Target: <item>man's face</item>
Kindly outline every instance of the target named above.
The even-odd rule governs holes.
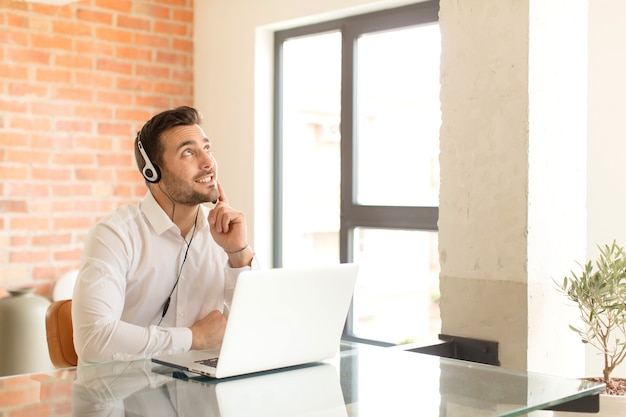
[[[219,192],[217,186],[217,163],[212,154],[210,142],[202,130],[197,124],[187,126],[178,126],[165,131],[161,136],[163,148],[162,179],[160,185],[173,201],[179,204],[192,205],[216,201],[219,197]]]

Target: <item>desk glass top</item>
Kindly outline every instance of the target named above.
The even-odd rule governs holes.
[[[394,415],[428,417],[474,417],[517,416],[575,399],[601,392],[604,385],[580,380],[509,370],[498,367],[385,348],[343,343],[336,357],[322,363],[219,381],[177,372],[173,369],[145,361],[107,363],[41,373],[0,378],[0,415],[59,416],[208,416],[215,417],[272,416],[376,417]]]

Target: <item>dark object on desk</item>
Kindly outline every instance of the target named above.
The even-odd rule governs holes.
[[[46,329],[48,349],[51,361],[55,367],[60,368],[76,366],[78,362],[73,340],[73,332],[71,312],[72,299],[54,301],[48,308],[46,314]]]
[[[409,351],[434,355],[443,357],[499,366],[500,362],[498,356],[498,342],[440,334],[439,336],[440,342],[436,344],[425,346],[414,347],[407,349]]]

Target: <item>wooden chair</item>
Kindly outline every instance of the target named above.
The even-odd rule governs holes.
[[[52,301],[47,310],[46,317],[46,327],[48,350],[53,365],[58,368],[62,368],[76,366],[78,362],[73,340],[73,332],[71,311],[72,301],[71,299]]]

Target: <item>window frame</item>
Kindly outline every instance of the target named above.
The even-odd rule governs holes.
[[[439,2],[433,0],[396,8],[283,30],[275,32],[274,41],[274,102],[273,185],[274,189],[273,204],[273,267],[281,267],[283,247],[282,208],[283,191],[282,187],[283,165],[282,98],[283,90],[282,77],[282,45],[288,39],[334,31],[341,32],[342,38],[340,137],[341,179],[341,201],[339,243],[340,250],[339,259],[341,263],[352,262],[353,244],[351,236],[354,229],[360,227],[429,231],[438,231],[437,225],[439,210],[438,206],[378,206],[357,204],[355,191],[356,145],[355,112],[356,46],[358,38],[365,34],[389,30],[438,23]],[[343,335],[343,339],[387,346],[389,343],[355,337],[353,331],[353,311],[351,306]]]

